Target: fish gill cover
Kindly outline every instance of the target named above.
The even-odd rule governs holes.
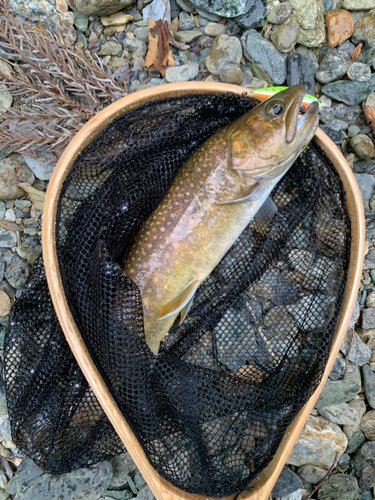
[[[120,263],[134,232],[154,210],[184,162],[211,134],[255,106],[254,100],[237,96],[190,95],[147,103],[115,120],[79,155],[62,189],[58,206],[56,231],[58,260],[67,301],[87,347],[116,402],[140,442],[154,468],[171,483],[189,492],[221,497],[242,491],[270,462],[288,425],[317,387],[327,359],[344,290],[349,257],[350,229],[343,189],[338,174],[323,152],[312,142],[271,193],[278,210],[267,232],[259,231],[253,221],[198,290],[192,308],[181,326],[176,322],[156,358],[147,347],[143,330],[141,297],[136,285],[124,274]],[[66,342],[53,309],[41,259],[13,308],[5,342],[5,375],[13,442],[48,472],[58,474],[95,463],[125,451],[82,374]]]

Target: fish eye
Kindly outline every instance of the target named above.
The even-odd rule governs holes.
[[[272,104],[269,110],[269,114],[272,116],[277,116],[282,114],[284,110],[284,106],[282,104],[278,103],[273,103],[275,104]]]

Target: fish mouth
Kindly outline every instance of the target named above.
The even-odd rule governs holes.
[[[315,131],[318,121],[318,115],[319,105],[316,101],[311,103],[304,114],[300,118],[299,115],[306,91],[304,86],[300,85],[296,85],[288,89],[293,92],[293,98],[287,111],[287,114],[285,122],[286,128],[286,142],[291,143],[295,140],[298,131],[298,142],[302,143],[311,138]]]

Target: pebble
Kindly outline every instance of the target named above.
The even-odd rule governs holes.
[[[204,28],[204,33],[209,36],[214,37],[216,37],[226,33],[226,29],[225,25],[212,22],[209,22]]]
[[[292,471],[285,467],[284,467],[281,472],[273,488],[271,493],[272,497],[284,497],[293,493],[300,489],[302,486],[302,481],[300,477]]]
[[[236,24],[242,28],[246,29],[251,28],[261,27],[264,22],[264,20],[266,9],[265,3],[260,0],[247,0],[245,8],[245,13],[240,16],[235,18]]]
[[[326,34],[324,18],[324,10],[322,0],[309,0],[305,1],[301,0],[288,0],[291,5],[293,14],[296,16],[301,28],[298,40],[298,42],[309,47],[317,47],[324,41]]]
[[[344,140],[344,136],[341,131],[336,131],[326,125],[321,125],[320,127],[322,131],[326,133],[329,138],[334,142],[334,144],[338,145],[342,144],[343,140]]]
[[[373,370],[367,365],[362,366],[363,383],[366,397],[366,399],[368,403],[371,408],[375,409],[375,374]]]
[[[5,231],[5,229],[2,233],[0,230],[0,248],[11,248],[17,245],[17,236],[15,232],[11,231]]]
[[[350,125],[347,133],[350,138],[353,137],[358,134],[360,130],[358,126],[354,125]]]
[[[336,474],[330,476],[320,487],[318,491],[318,500],[359,500],[360,491],[357,480],[355,477],[345,474]]]
[[[119,26],[127,24],[129,21],[133,20],[133,16],[129,15],[127,15],[123,12],[119,12],[107,17],[102,17],[101,19],[101,23],[105,26]]]
[[[356,452],[365,441],[365,437],[362,431],[358,429],[348,440],[348,445],[346,451],[346,453],[351,454]]]
[[[299,34],[299,24],[295,16],[291,15],[286,21],[272,30],[271,36],[271,41],[279,51],[284,52],[288,52],[292,50],[296,44]]]
[[[10,311],[11,307],[11,304],[9,296],[4,291],[0,290],[0,316],[3,317],[8,315]]]
[[[135,0],[106,0],[104,3],[103,0],[75,0],[74,4],[77,10],[84,13],[89,16],[108,16],[121,10],[131,5]]]
[[[340,425],[352,425],[358,422],[358,414],[355,409],[351,408],[347,403],[341,403],[336,405],[330,406],[324,408],[320,408],[319,412],[324,419],[330,422]]]
[[[198,39],[202,34],[200,31],[196,30],[190,30],[188,31],[179,31],[175,33],[175,37],[177,41],[186,43],[188,44]]]
[[[235,84],[239,85],[243,84],[244,76],[240,68],[236,67],[230,67],[223,69],[220,73],[220,80],[225,83]]]
[[[5,278],[12,287],[16,289],[22,288],[26,282],[29,275],[29,265],[25,260],[14,254],[11,259],[10,263],[5,273]]]
[[[375,10],[372,10],[365,16],[356,23],[354,32],[354,36],[356,40],[362,41],[366,41],[370,45],[375,42]]]
[[[323,468],[332,466],[336,451],[340,455],[345,451],[347,444],[347,438],[338,425],[327,422],[324,418],[318,416],[316,417],[310,415],[291,453],[288,458],[287,463],[299,467],[306,464],[313,464]]]
[[[312,63],[307,59],[298,53],[288,54],[287,67],[287,86],[292,86],[297,84],[301,84],[305,86],[306,92],[310,94],[314,94],[315,90],[315,69]]]
[[[211,46],[210,51],[206,59],[206,66],[210,73],[214,75],[219,75],[223,69],[239,65],[242,57],[242,51],[241,42],[236,37],[223,34],[215,38]]]
[[[366,345],[360,338],[356,332],[354,332],[354,337],[352,342],[352,330],[348,330],[345,335],[343,342],[340,349],[343,354],[347,355],[349,347],[352,343],[348,359],[356,365],[361,366],[368,362],[371,357],[371,351]]]
[[[146,485],[138,492],[137,499],[138,500],[155,500],[155,498],[153,494],[148,485]]]
[[[112,40],[113,41],[108,41],[101,45],[98,55],[103,55],[101,56],[110,55],[117,55],[121,50],[122,52],[122,47],[120,43],[116,41]]]
[[[167,83],[172,83],[188,81],[193,80],[197,76],[199,69],[199,64],[196,62],[191,62],[184,65],[179,66],[169,67],[166,70],[165,79]]]
[[[291,14],[292,14],[292,10],[291,6],[289,2],[286,1],[278,4],[274,4],[273,8],[268,17],[268,22],[275,25],[280,25],[285,21],[286,21]]]
[[[86,31],[88,27],[88,16],[85,14],[79,11],[75,11],[74,14],[74,26],[82,32]]]
[[[129,453],[126,452],[113,458],[109,461],[112,467],[113,473],[113,477],[111,478],[110,485],[116,488],[121,488],[128,484],[127,476],[135,474],[137,468],[132,459]]]
[[[371,441],[375,441],[375,410],[371,410],[364,414],[364,415],[360,423],[360,428],[364,434],[367,439]]]
[[[347,402],[353,399],[361,390],[361,376],[359,368],[349,364],[347,375],[345,379],[326,382],[320,395],[315,405],[316,408],[318,409],[344,402]]]
[[[368,10],[375,9],[375,0],[364,0],[360,2],[357,1],[359,0],[344,0],[343,4],[343,8],[352,11],[363,11]]]
[[[306,464],[308,465],[304,465],[298,469],[298,474],[302,479],[304,482],[313,484],[314,485],[318,483],[324,478],[327,473],[327,469],[322,468],[314,465]]]
[[[194,20],[189,14],[185,12],[181,12],[179,15],[179,30],[182,31],[186,31],[193,30],[196,26]]]
[[[339,131],[345,130],[348,128],[348,124],[344,121],[336,119],[334,119],[329,122],[329,126],[332,130]]]
[[[248,29],[243,34],[241,38],[242,45],[244,50],[244,54],[247,60],[252,61],[253,57],[256,65],[264,71],[274,84],[279,85],[284,84],[286,77],[286,55],[280,53],[271,42],[259,36],[259,33],[253,29]]]
[[[5,200],[21,198],[26,194],[23,189],[19,188],[17,184],[19,180],[16,173],[19,167],[25,164],[24,160],[20,154],[12,154],[0,162],[0,199]]]
[[[180,8],[186,12],[190,13],[195,11],[195,8],[193,4],[188,0],[176,0],[177,3]]]
[[[350,14],[347,10],[339,10],[337,11],[333,11],[327,12],[325,18],[327,26],[327,33],[328,43],[329,47],[335,47],[351,37],[354,31],[354,24],[352,18]]]
[[[367,160],[372,159],[375,155],[375,148],[373,143],[370,138],[366,135],[362,134],[358,134],[352,137],[350,141],[350,145],[354,152],[361,158]],[[368,175],[367,173],[362,175]]]
[[[362,328],[366,329],[375,328],[375,308],[368,308],[363,310],[362,317]]]
[[[362,489],[367,490],[371,490],[375,482],[375,442],[365,442],[355,456],[352,463],[353,469],[356,475],[359,479],[359,485]]]
[[[286,309],[294,318],[297,324],[302,330],[307,331],[323,328],[326,321],[326,316],[332,306],[332,300],[330,297],[320,293],[316,293],[314,294],[306,295],[293,305],[286,305]],[[306,311],[309,311],[309,316],[306,315]]]
[[[339,81],[327,84],[322,87],[322,92],[336,100],[343,102],[349,106],[361,103],[367,97],[369,93],[375,90],[375,73],[367,82],[354,82],[349,80],[345,81]]]
[[[371,70],[370,66],[367,65],[359,62],[355,62],[350,65],[348,70],[347,73],[348,78],[353,81],[360,81],[358,82],[368,81],[371,77]]]
[[[339,351],[339,353],[336,359],[329,375],[329,380],[334,381],[340,379],[344,374],[345,370],[345,366],[346,362],[345,361],[345,357]]]
[[[328,49],[322,61],[316,74],[316,78],[320,83],[325,84],[329,83],[342,77],[346,75],[348,69],[351,63],[349,55],[344,51],[337,49]]]

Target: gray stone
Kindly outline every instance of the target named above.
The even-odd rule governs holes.
[[[367,439],[371,441],[375,441],[375,410],[371,410],[367,412],[366,412],[363,417],[360,423],[360,428],[364,434]]]
[[[369,94],[371,92],[375,90],[375,74],[373,74],[369,81],[363,82],[354,82],[349,80],[345,81],[339,81],[327,84],[322,87],[322,92],[327,95],[350,106],[361,103]]]
[[[364,365],[362,368],[363,382],[367,401],[371,408],[375,409],[375,375],[374,371],[367,365]]]
[[[87,40],[85,36],[81,31],[77,29],[77,38],[76,43],[82,43],[82,50],[86,50],[88,45],[88,44]]]
[[[316,71],[319,67],[318,59],[317,59],[316,55],[312,50],[305,46],[300,44],[298,44],[295,48],[295,52],[306,58],[314,67]]]
[[[344,357],[343,354],[339,353],[336,359],[329,375],[329,380],[334,381],[340,379],[344,375],[346,362]]]
[[[314,95],[315,91],[315,69],[312,63],[308,59],[297,53],[289,54],[288,58],[287,71],[287,86],[292,86],[297,84],[301,84],[305,86],[307,93]]]
[[[357,478],[344,474],[337,474],[335,475],[331,475],[320,487],[318,491],[318,500],[360,500],[360,490],[358,486]]]
[[[22,288],[26,282],[29,275],[29,267],[28,263],[17,255],[13,255],[10,263],[5,273],[5,278],[11,286],[17,289]]]
[[[348,131],[347,133],[349,138],[353,137],[359,133],[360,131],[359,127],[355,125],[351,125],[348,127]]]
[[[192,3],[188,0],[176,0],[178,6],[186,12],[190,13],[195,11],[195,8]]]
[[[336,119],[342,120],[349,124],[355,124],[360,116],[362,112],[361,106],[357,105],[348,106],[344,104],[337,104],[334,108],[334,115]]]
[[[324,41],[325,35],[324,6],[323,5],[322,0],[309,0],[305,1],[299,0],[290,0],[293,14],[296,15],[298,21],[301,27],[298,39],[298,43],[311,47],[315,47],[320,45]]]
[[[332,129],[336,131],[340,131],[345,130],[348,128],[348,124],[345,122],[341,120],[334,119],[329,122],[329,127]]]
[[[332,466],[336,451],[340,457],[345,450],[347,445],[347,438],[338,425],[327,422],[321,417],[315,417],[310,415],[292,451],[287,460],[288,464],[299,466],[307,464],[313,464],[323,468]]]
[[[35,153],[38,158],[36,159],[24,154],[22,155],[26,163],[29,168],[38,179],[43,180],[49,180],[51,176],[55,166],[57,162],[57,158],[54,154],[40,150],[36,150]]]
[[[329,316],[333,305],[333,299],[326,295],[319,293],[303,296],[297,303],[286,306],[287,311],[293,316],[298,326],[305,331],[323,328],[327,320],[327,316]]]
[[[226,33],[226,29],[225,25],[212,22],[209,22],[204,28],[204,33],[209,36],[214,37],[216,37]]]
[[[126,36],[123,42],[123,45],[124,49],[133,55],[133,61],[135,56],[144,58],[146,54],[146,46],[144,42],[136,37],[133,33],[129,32],[131,33],[126,33]],[[187,33],[193,33],[191,32],[184,32]]]
[[[140,490],[146,483],[146,482],[143,478],[139,471],[135,474],[134,478],[134,482],[138,490]]]
[[[291,51],[296,44],[299,34],[299,24],[296,17],[292,14],[286,21],[272,30],[271,37],[271,41],[279,51],[283,52],[287,52]]]
[[[285,467],[284,467],[280,474],[280,475],[272,490],[272,497],[283,497],[291,494],[298,490],[302,487],[302,481],[299,476],[292,471]]]
[[[348,403],[350,407],[352,407],[358,414],[358,420],[355,424],[351,425],[344,425],[343,427],[343,431],[346,435],[348,439],[351,438],[358,429],[363,416],[366,411],[366,407],[365,402],[359,399],[354,399]]]
[[[368,362],[371,357],[371,351],[366,345],[360,338],[356,332],[354,332],[354,337],[352,342],[352,330],[348,330],[344,338],[342,345],[340,349],[343,354],[347,355],[349,347],[352,343],[348,359],[356,365],[361,366]]]
[[[372,141],[367,135],[362,134],[358,134],[352,137],[350,141],[350,145],[354,152],[361,158],[367,160],[372,159],[375,155],[375,148]],[[362,175],[367,175],[366,173]]]
[[[196,30],[191,30],[189,31],[179,31],[175,33],[175,37],[177,41],[181,42],[190,43],[199,38],[202,34],[200,31]]]
[[[74,12],[74,26],[82,32],[86,31],[88,27],[88,16],[82,12],[78,11]]]
[[[234,68],[226,68],[221,71],[220,75],[220,79],[222,82],[240,85],[243,83],[244,77],[244,76],[240,68],[236,67],[232,67]]]
[[[137,498],[137,500],[155,500],[155,498],[149,487],[150,486],[145,485],[138,493]]]
[[[346,40],[337,46],[338,49],[343,50],[349,54],[355,49],[355,45],[348,40]]]
[[[15,232],[11,231],[0,230],[0,248],[11,248],[17,245],[17,237]]]
[[[371,77],[371,70],[370,66],[367,65],[359,62],[353,62],[349,67],[347,74],[350,80],[362,82],[363,81],[368,81]]]
[[[375,328],[375,308],[367,308],[369,309],[364,309],[362,315],[362,328],[365,329]]]
[[[223,69],[239,65],[242,57],[242,51],[241,42],[236,37],[223,34],[214,39],[211,46],[210,51],[206,59],[206,66],[210,73],[214,75],[219,75]]]
[[[280,53],[272,43],[262,37],[259,37],[259,33],[253,29],[247,29],[244,33],[241,38],[242,45],[244,50],[244,54],[247,60],[252,61],[253,57],[255,64],[265,72],[274,84],[280,85],[284,83],[286,79],[286,55]]]
[[[352,425],[358,422],[358,414],[355,409],[351,408],[348,404],[344,403],[339,403],[339,404],[319,409],[319,412],[323,418],[328,421],[340,425]]]
[[[245,29],[252,28],[261,27],[264,21],[265,14],[266,10],[266,4],[260,0],[247,0],[245,7],[245,13],[241,16],[234,18],[235,22],[241,27]]]
[[[364,0],[360,2],[357,1],[359,0],[344,0],[342,7],[344,9],[351,11],[361,11],[375,9],[375,0]]]
[[[352,465],[356,475],[359,479],[359,484],[361,488],[367,490],[371,490],[375,482],[375,441],[371,442],[365,442],[355,456]]]
[[[20,154],[13,154],[0,161],[0,199],[5,200],[11,199],[22,198],[25,194],[24,190],[18,187],[18,180],[16,173],[19,167],[25,164],[24,160]]]
[[[347,402],[354,398],[361,390],[361,376],[359,368],[356,366],[349,366],[346,378],[341,380],[326,382],[320,395],[315,405],[316,408],[318,409],[344,402]]]
[[[372,10],[365,16],[355,24],[355,28],[353,36],[356,40],[361,41],[365,41],[369,44],[374,44],[375,40],[375,10]]]
[[[126,490],[119,491],[115,490],[107,490],[104,494],[104,500],[113,500],[111,499],[120,500],[127,500],[133,497],[133,492]]]
[[[134,463],[129,453],[126,452],[113,458],[110,461],[113,471],[113,476],[110,482],[111,486],[118,488],[125,486],[128,482],[126,476],[133,475],[138,470]]]
[[[374,66],[375,62],[375,47],[369,46],[368,47],[364,46],[365,47],[362,47],[361,51],[357,60],[357,62],[361,62],[371,66],[371,65]]]
[[[243,15],[246,11],[247,0],[216,0],[209,2],[206,0],[190,0],[193,5],[198,9],[225,17],[234,17]]]
[[[101,45],[98,55],[106,56],[107,55],[117,55],[121,50],[122,52],[122,47],[120,43],[114,40],[110,40]]]
[[[5,84],[1,84],[0,87],[0,113],[4,112],[11,107],[13,100],[13,98],[9,91],[8,92],[7,87]]]
[[[350,463],[350,457],[347,453],[343,453],[345,454],[342,454],[337,463],[338,467],[339,468],[343,471],[347,471],[349,467]]]
[[[353,170],[356,172],[361,173],[375,174],[375,160],[363,160],[359,161],[356,161],[353,166]]]
[[[184,65],[171,67],[168,67],[166,71],[165,79],[167,83],[172,83],[188,81],[193,80],[197,76],[199,69],[199,64],[196,62],[191,62]]]
[[[189,16],[189,14],[183,11],[179,14],[179,30],[184,31],[193,30],[196,26],[193,18]]]
[[[340,131],[336,131],[331,128],[327,125],[323,125],[319,127],[323,130],[334,143],[334,144],[338,145],[342,144],[342,143],[344,139],[343,133]]]
[[[75,0],[75,6],[77,10],[89,16],[107,16],[115,13],[129,6],[134,3],[134,0]]]
[[[198,7],[196,10],[200,16],[210,21],[214,22],[221,21],[219,20],[223,17],[220,15],[219,15],[202,10],[201,11]],[[195,10],[194,6],[193,8],[193,12]]]
[[[75,500],[98,500],[101,495],[107,488],[112,475],[112,468],[109,462],[101,462],[90,468],[79,469],[70,473],[57,476],[53,476],[46,474],[34,464],[34,462],[28,458],[24,458],[21,463],[14,478],[7,486],[7,491],[10,487],[14,492],[14,482],[16,486],[16,492],[14,500],[56,500]]]
[[[299,489],[294,492],[288,495],[281,497],[280,500],[302,500],[302,491],[303,490]]]
[[[268,22],[275,25],[279,25],[286,21],[291,14],[292,12],[291,6],[290,6],[289,2],[285,1],[285,2],[274,5],[273,8],[268,16]]]
[[[298,474],[302,479],[304,482],[314,484],[314,485],[318,483],[324,478],[327,473],[327,469],[322,468],[314,465],[306,464],[308,465],[304,465],[298,469]]]
[[[325,84],[332,82],[342,77],[346,74],[351,62],[349,55],[347,52],[332,48],[328,49],[322,61],[316,74],[316,78],[320,83]]]
[[[365,441],[365,437],[362,431],[358,429],[352,436],[348,441],[348,445],[346,451],[349,454],[355,453]]]

